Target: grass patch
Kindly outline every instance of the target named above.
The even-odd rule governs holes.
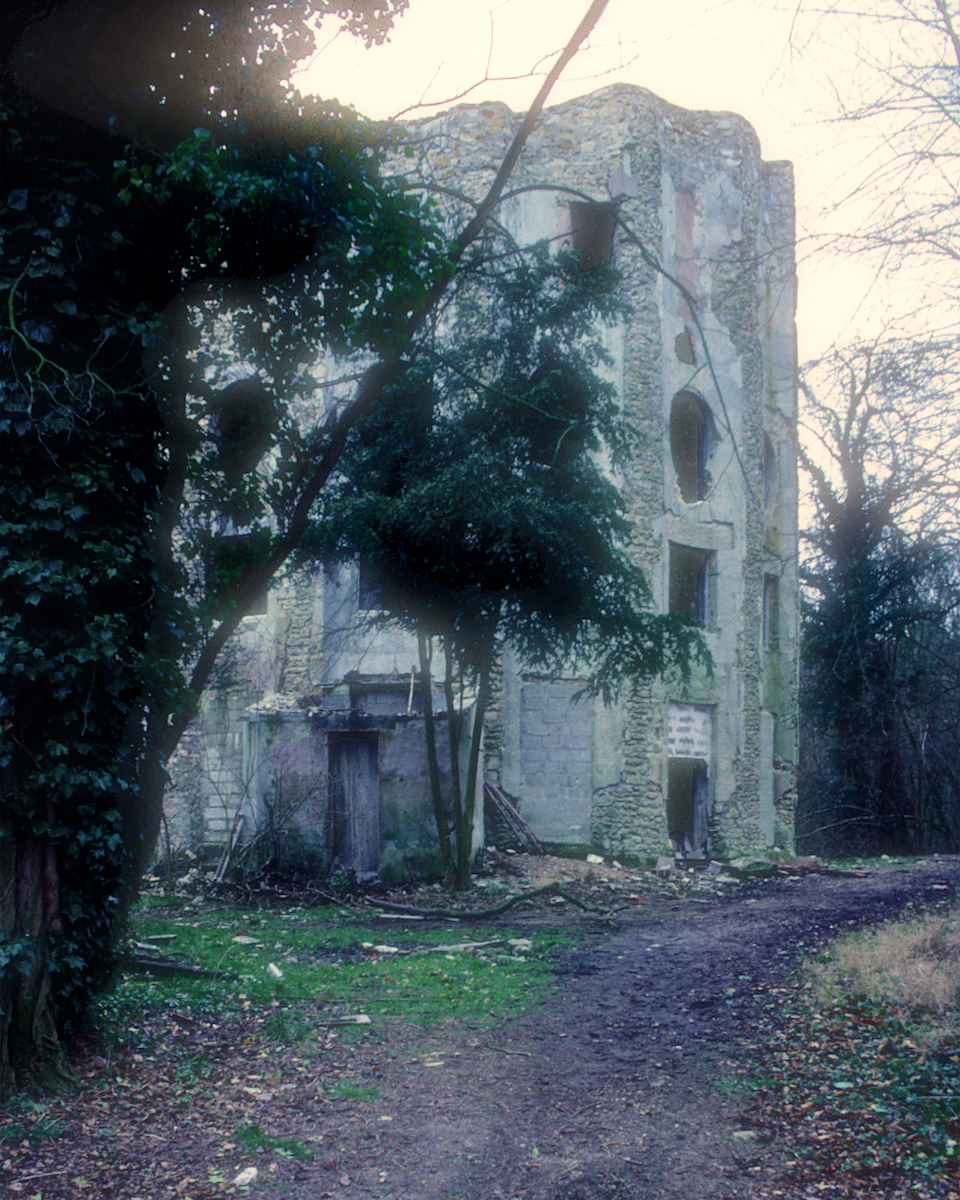
[[[896,870],[911,867],[922,861],[924,856],[910,855],[900,855],[894,856],[883,854],[884,855],[865,856],[829,857],[820,859],[821,865],[841,869],[864,869],[873,871]]]
[[[798,1160],[792,1165],[805,1183],[841,1177],[853,1195],[871,1195],[888,1186],[960,1185],[960,909],[919,919],[899,921],[840,940],[816,961],[806,966],[802,996],[785,1010],[783,1025],[774,1036],[775,1082],[760,1103],[761,1118],[786,1138]]]
[[[266,1015],[263,1024],[264,1034],[270,1041],[302,1049],[310,1045],[316,1038],[316,1023],[311,1021],[296,1008],[280,1007]]]
[[[846,998],[878,1001],[889,1007],[902,1021],[910,1023],[915,1037],[923,1046],[933,1046],[956,1029],[960,1006],[960,908],[949,913],[929,915],[915,920],[900,921],[845,939],[836,945],[830,955],[809,970],[817,1002],[831,1004]]]
[[[347,1079],[340,1079],[325,1089],[327,1095],[331,1098],[335,1099],[371,1101],[380,1097],[380,1089],[376,1087],[366,1087]]]
[[[132,936],[142,944],[154,937],[175,934],[176,941],[157,941],[162,950],[184,963],[223,971],[221,978],[156,977],[137,973],[125,973],[117,990],[101,1002],[100,1015],[110,1041],[151,1054],[146,1019],[164,1011],[217,1022],[254,1011],[262,1016],[265,1036],[278,1043],[304,1048],[340,1018],[364,1013],[371,1025],[344,1029],[361,1036],[394,1019],[430,1027],[461,1020],[488,1026],[540,1002],[557,986],[548,959],[567,937],[535,934],[519,947],[509,945],[519,934],[506,928],[466,923],[432,928],[400,929],[354,910],[322,909],[264,914],[241,909],[174,910],[152,902],[144,903],[133,918]],[[450,947],[466,943],[493,943],[463,950]]]
[[[249,1153],[255,1153],[260,1150],[276,1152],[284,1156],[305,1159],[312,1157],[312,1151],[308,1146],[294,1139],[272,1137],[265,1134],[258,1125],[247,1125],[239,1128],[234,1135],[234,1142]]]
[[[14,1095],[0,1107],[0,1144],[5,1142],[14,1143],[28,1142],[34,1144],[58,1138],[65,1128],[65,1122],[48,1114],[45,1105],[24,1096]]]

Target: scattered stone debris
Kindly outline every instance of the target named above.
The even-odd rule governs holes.
[[[123,1044],[79,1041],[69,1064],[83,1087],[13,1111],[24,1136],[4,1139],[0,1165],[2,1195],[61,1200],[110,1195],[117,1200],[254,1196],[267,1200],[365,1200],[374,1195],[432,1200],[452,1194],[500,1196],[505,1200],[641,1195],[686,1200],[692,1194],[802,1200],[828,1195],[863,1200],[879,1195],[875,1184],[851,1191],[839,1159],[794,1160],[796,1140],[830,1131],[833,1105],[819,1124],[772,1092],[763,1110],[745,1093],[733,1098],[711,1088],[711,1080],[747,1080],[772,1062],[769,1037],[795,988],[790,967],[847,928],[948,900],[960,884],[960,859],[946,856],[856,879],[836,870],[722,884],[726,863],[658,879],[656,871],[554,862],[544,866],[573,880],[564,886],[598,905],[631,900],[617,928],[563,940],[550,953],[559,989],[527,1014],[518,1011],[490,1024],[459,1020],[456,1004],[429,1030],[372,1007],[333,1017],[319,998],[264,1007],[200,1008],[192,1016],[163,1007],[138,1019]],[[547,894],[537,903],[511,911],[510,930],[561,931],[575,913],[561,896]],[[461,940],[430,949],[441,954],[523,955],[527,938],[502,936],[485,948],[465,923]],[[354,932],[356,956],[381,944],[367,930],[371,913],[353,902],[337,909]],[[900,1186],[882,1193],[893,1200],[928,1200],[960,1191],[954,1171],[943,1188]],[[441,903],[448,899],[430,884],[395,895]],[[522,877],[505,876],[511,888],[533,890],[527,859],[516,856]],[[300,1013],[311,1030],[303,1042],[279,1028]],[[786,1044],[796,1056],[812,1054],[806,1032]],[[267,964],[267,950],[235,948],[233,955]],[[259,1171],[252,1183],[236,1182],[243,1169]],[[625,1173],[624,1164],[643,1161],[642,1175]],[[244,929],[224,923],[223,941]],[[240,1145],[239,1130],[263,1134]],[[376,1002],[358,994],[351,1009]]]
[[[661,854],[648,866],[627,866],[592,852],[574,860],[538,852],[523,853],[487,847],[479,853],[474,869],[474,897],[455,896],[450,907],[441,911],[436,907],[441,884],[421,879],[388,890],[372,872],[343,871],[337,878],[337,891],[332,890],[332,881],[273,874],[245,884],[211,884],[205,873],[195,867],[175,883],[155,876],[148,880],[155,889],[182,896],[191,906],[200,904],[213,893],[223,899],[277,906],[329,904],[351,908],[368,905],[378,908],[380,919],[409,921],[427,916],[455,920],[489,914],[532,899],[535,892],[554,887],[542,904],[573,903],[587,911],[609,916],[623,901],[637,902],[665,886],[682,891],[716,892],[746,883],[798,879],[808,875],[861,878],[870,873],[864,868],[829,867],[813,857],[784,860],[774,854],[745,856],[730,861],[684,858],[675,854]],[[143,944],[130,947],[132,956],[140,960],[174,961],[157,939],[145,939]],[[262,949],[260,940],[240,930],[231,940],[238,945]],[[485,893],[488,902],[478,904],[478,896]]]

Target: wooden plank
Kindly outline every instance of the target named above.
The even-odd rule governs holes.
[[[502,817],[528,853],[534,855],[546,855],[546,849],[499,787],[485,780],[484,789],[486,794]]]

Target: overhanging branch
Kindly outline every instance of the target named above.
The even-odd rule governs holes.
[[[492,184],[475,213],[453,243],[450,254],[451,272],[432,286],[420,307],[408,319],[402,349],[374,364],[364,375],[355,398],[340,414],[330,432],[327,445],[314,472],[307,481],[287,527],[271,557],[248,572],[234,596],[235,608],[214,630],[199,657],[191,676],[190,689],[197,700],[207,683],[220,652],[248,610],[298,544],[308,528],[310,510],[335,469],[353,424],[376,407],[386,387],[396,378],[404,364],[406,350],[449,287],[456,267],[468,247],[479,237],[500,196],[557,79],[598,22],[609,0],[594,0],[545,79],[512,142]],[[185,710],[173,716],[166,729],[161,749],[165,759],[173,752],[193,713]]]

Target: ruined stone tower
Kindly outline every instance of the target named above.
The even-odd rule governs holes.
[[[642,682],[613,705],[571,699],[583,681],[537,679],[508,652],[502,664],[500,694],[486,725],[484,774],[514,799],[522,816],[542,840],[644,856],[666,851],[672,839],[692,853],[738,854],[776,846],[792,850],[798,626],[794,204],[791,165],[763,162],[754,130],[737,115],[681,111],[640,88],[618,85],[544,111],[521,157],[497,216],[519,244],[572,245],[585,263],[609,258],[620,273],[631,314],[607,337],[621,402],[642,434],[642,445],[621,482],[636,529],[632,549],[659,606],[701,622],[714,670]],[[253,823],[277,763],[286,755],[296,779],[333,777],[360,833],[326,849],[364,869],[374,869],[383,853],[415,856],[434,839],[422,738],[410,667],[417,653],[406,634],[363,627],[364,582],[356,566],[286,584],[270,596],[265,614],[244,619],[229,698],[214,695],[180,757],[178,801],[193,813],[206,841],[222,840],[242,809]],[[425,176],[476,199],[484,194],[522,118],[501,105],[463,106],[416,126]]]
[[[584,257],[611,257],[633,312],[613,340],[622,402],[645,436],[624,485],[636,531],[634,551],[661,608],[700,619],[715,664],[712,675],[699,670],[691,680],[663,679],[643,685],[613,710],[568,703],[577,686],[526,678],[521,664],[505,674],[501,717],[487,759],[540,837],[559,842],[588,842],[617,853],[649,853],[664,847],[670,833],[683,833],[694,849],[719,854],[793,845],[793,773],[795,764],[798,630],[794,202],[791,165],[763,162],[753,128],[736,115],[681,111],[638,87],[615,86],[545,111],[516,169],[502,218],[520,243],[546,238],[575,245]],[[490,105],[448,113],[432,123],[446,169],[467,187],[487,177],[519,118]],[[615,226],[608,210],[613,205],[622,223]]]

